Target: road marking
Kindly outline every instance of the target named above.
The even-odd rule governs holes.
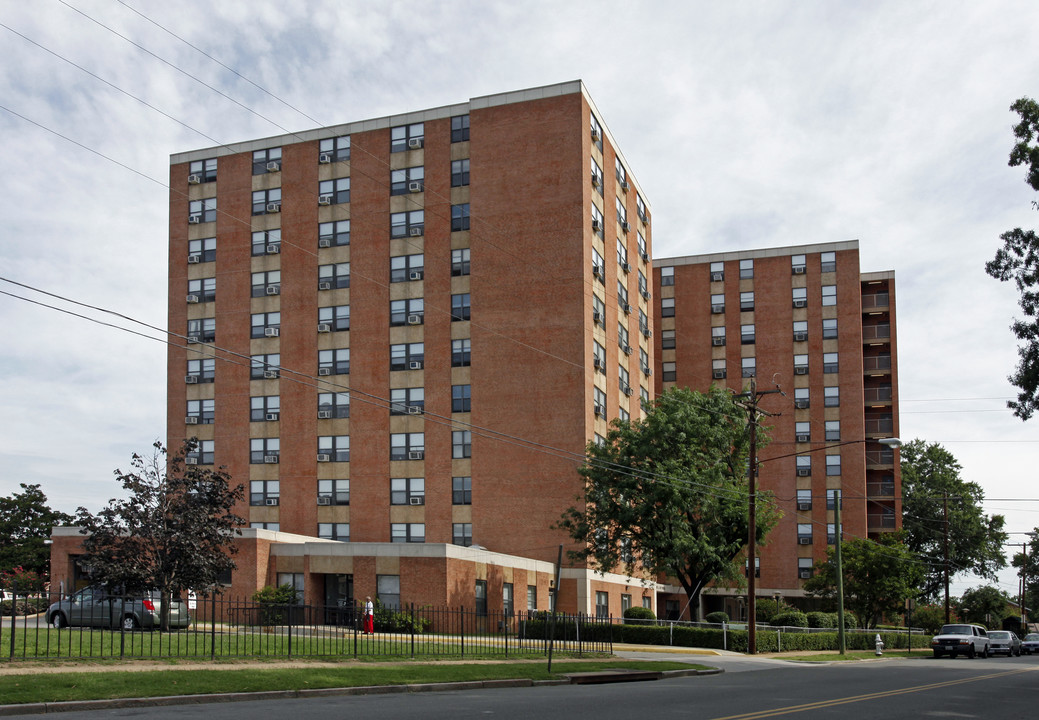
[[[928,684],[893,690],[880,691],[873,693],[843,698],[838,698],[799,705],[757,711],[743,714],[720,717],[712,720],[754,720],[810,710],[860,702],[868,700],[889,697],[947,687],[972,682],[1002,677],[1029,672],[1035,672],[1038,668],[1032,667],[1024,669],[1004,671],[973,677]]]

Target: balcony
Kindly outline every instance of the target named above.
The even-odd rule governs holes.
[[[867,469],[871,470],[892,469],[894,466],[894,451],[888,448],[873,450],[866,450],[865,454]]]
[[[864,400],[866,405],[890,404],[892,401],[892,386],[871,387],[864,388]]]
[[[869,531],[880,530],[894,530],[896,527],[896,517],[893,513],[867,513],[867,527]]]
[[[890,437],[893,432],[893,416],[882,416],[880,417],[867,417],[865,420],[865,433],[868,439],[875,436],[884,437]]]
[[[895,488],[893,480],[891,481],[867,482],[867,496],[872,498],[875,497],[893,497],[895,493]]]
[[[879,356],[869,356],[863,358],[863,369],[865,374],[886,374],[890,373],[891,367],[891,355],[881,355]]]
[[[891,335],[891,329],[890,324],[880,324],[876,325],[871,325],[863,326],[862,333],[864,343],[880,341],[890,341]]]
[[[881,309],[888,309],[889,305],[889,293],[885,291],[876,293],[862,295],[862,308],[863,312]]]

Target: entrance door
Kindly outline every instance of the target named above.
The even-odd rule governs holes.
[[[325,574],[325,624],[350,626],[354,624],[354,601],[353,578],[352,574]]]

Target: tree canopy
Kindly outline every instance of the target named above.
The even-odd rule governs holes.
[[[928,564],[922,587],[922,597],[937,599],[944,587],[945,529],[944,497],[948,497],[948,540],[950,576],[961,573],[972,573],[991,580],[997,580],[997,572],[1007,564],[1003,548],[1008,539],[1002,515],[987,515],[983,512],[984,492],[980,485],[964,480],[960,475],[961,466],[954,456],[941,445],[916,439],[901,447],[901,466],[903,497],[903,525],[906,547],[919,556]]]
[[[170,596],[189,589],[205,592],[216,586],[220,574],[236,566],[231,556],[237,550],[233,540],[245,520],[234,513],[235,506],[244,496],[243,485],[231,486],[231,478],[225,471],[198,465],[185,465],[184,458],[197,447],[197,440],[187,440],[177,453],[170,454],[159,441],[150,457],[133,454],[130,472],[114,471],[128,497],[110,500],[108,506],[95,515],[82,508],[78,509],[77,522],[85,536],[83,562],[94,581],[130,595],[155,588],[163,593],[163,627]]]
[[[1003,619],[1011,613],[1009,598],[999,589],[990,585],[967,589],[958,600],[958,614],[962,621],[979,624],[991,628],[999,628]]]
[[[1020,294],[1019,304],[1025,319],[1015,319],[1011,325],[1012,330],[1021,343],[1018,349],[1019,363],[1008,379],[1019,391],[1016,401],[1008,401],[1008,405],[1021,420],[1028,420],[1039,407],[1039,237],[1034,231],[1016,228],[1002,234],[1000,238],[1004,244],[985,268],[989,275],[1004,282],[1013,280]],[[1026,181],[1034,190],[1039,191],[1039,114],[1039,103],[1029,98],[1021,98],[1011,105],[1011,110],[1019,114],[1020,121],[1013,129],[1016,140],[1009,157],[1009,166],[1027,166]],[[1039,208],[1039,204],[1033,201],[1033,207]]]
[[[659,396],[644,420],[615,420],[603,443],[589,443],[586,464],[579,470],[586,482],[580,506],[567,509],[560,524],[583,549],[569,553],[572,559],[586,561],[602,573],[622,568],[634,576],[641,571],[676,578],[693,604],[706,584],[716,579],[742,580],[742,563],[735,562],[744,552],[749,536],[747,470],[749,438],[745,413],[728,390],[715,387],[705,393],[673,388]],[[756,536],[760,544],[780,517],[769,493],[758,492]],[[765,431],[757,429],[761,443],[765,440]]]
[[[1029,539],[1024,547],[1018,544],[1022,551],[1014,553],[1011,563],[1020,572],[1023,566],[1025,570],[1025,579],[1024,600],[1028,613],[1029,619],[1039,617],[1039,526],[1029,534]]]
[[[22,491],[7,497],[0,497],[0,573],[8,573],[20,567],[41,577],[48,577],[50,562],[50,550],[46,542],[50,536],[52,527],[71,524],[72,516],[49,507],[46,496],[38,485],[21,484]]]
[[[906,600],[917,595],[919,583],[923,574],[921,563],[903,543],[902,531],[882,534],[877,539],[855,538],[842,541],[842,565],[844,580],[845,607],[853,611],[866,627],[873,627],[886,615],[897,615],[904,611]],[[827,559],[815,563],[815,574],[804,583],[804,589],[808,594],[816,597],[833,598],[837,597],[835,547],[827,547]]]

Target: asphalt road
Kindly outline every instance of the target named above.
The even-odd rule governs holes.
[[[685,656],[668,654],[667,658],[725,666],[725,674],[608,685],[578,685],[276,700],[62,713],[61,720],[84,720],[144,716],[151,720],[221,720],[279,717],[361,718],[365,720],[492,718],[503,720],[542,718],[617,720],[672,718],[735,720],[778,717],[853,719],[952,718],[997,717],[1003,719],[1034,718],[1039,677],[1039,657],[975,659],[932,659],[810,664],[736,656]]]

